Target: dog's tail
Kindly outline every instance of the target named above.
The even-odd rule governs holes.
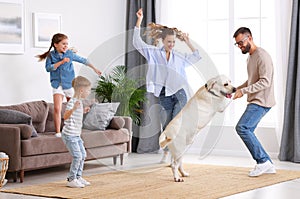
[[[164,132],[160,135],[159,140],[159,144],[162,149],[164,149],[172,140],[172,139],[167,137]]]

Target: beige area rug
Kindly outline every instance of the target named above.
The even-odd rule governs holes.
[[[153,199],[158,198],[196,198],[207,199],[218,198],[270,185],[298,178],[300,178],[300,171],[278,170],[276,174],[268,174],[253,178],[247,176],[249,168],[234,167],[205,165],[189,164],[185,164],[186,170],[190,173],[190,177],[184,178],[184,182],[180,183],[175,183],[172,177],[171,168],[164,165],[157,165],[146,168],[100,174],[84,177],[93,184],[84,188],[70,188],[66,187],[66,181],[56,182],[7,190],[2,190],[3,192],[14,193],[38,196],[65,198],[89,198],[93,199],[100,198],[149,198]]]

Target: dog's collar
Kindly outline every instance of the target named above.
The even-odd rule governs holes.
[[[214,92],[209,89],[208,90],[208,86],[209,85],[205,84],[205,87],[208,92],[217,97],[220,97],[214,93]]]

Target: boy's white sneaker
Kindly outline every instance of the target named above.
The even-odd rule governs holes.
[[[269,161],[265,161],[267,162],[261,164],[257,164],[254,169],[249,172],[249,176],[251,177],[255,177],[259,176],[263,174],[275,174],[276,172],[276,170],[273,164],[268,160]]]
[[[79,177],[77,180],[82,184],[86,186],[88,186],[92,184],[84,179],[85,178]]]
[[[72,181],[68,181],[67,184],[68,187],[75,188],[84,188],[85,186],[85,185],[81,183],[78,179],[73,179]]]

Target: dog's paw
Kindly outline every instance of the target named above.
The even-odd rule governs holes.
[[[181,178],[174,178],[174,181],[177,182],[183,182],[185,181]]]

